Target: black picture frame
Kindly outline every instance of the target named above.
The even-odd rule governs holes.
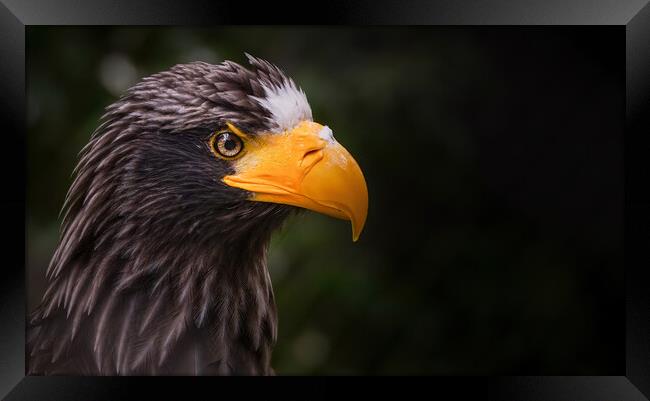
[[[255,391],[279,391],[281,386],[287,386],[295,395],[304,392],[333,395],[341,393],[324,378],[306,378],[298,383],[287,378],[265,379],[263,386],[247,386],[241,378],[232,380],[218,379],[220,383],[197,378],[187,379],[179,386],[175,380],[127,378],[41,377],[25,376],[25,273],[25,119],[26,107],[25,84],[25,27],[29,25],[173,25],[294,23],[444,25],[614,25],[625,31],[626,83],[625,196],[626,366],[621,376],[595,377],[519,377],[431,377],[408,380],[408,384],[379,380],[380,385],[362,384],[364,391],[376,391],[388,396],[410,393],[439,394],[448,391],[463,395],[474,394],[486,399],[549,400],[644,400],[650,397],[650,264],[647,250],[650,213],[649,163],[650,145],[650,6],[646,0],[550,1],[411,1],[408,5],[395,1],[330,2],[320,5],[311,18],[292,17],[291,6],[268,3],[264,5],[216,1],[127,1],[85,0],[46,1],[2,0],[0,7],[0,93],[5,157],[1,157],[3,236],[2,244],[3,266],[0,294],[0,393],[7,400],[109,399],[167,398],[199,389],[208,394],[225,389],[237,390],[240,396]],[[341,384],[346,387],[353,384],[349,377]]]

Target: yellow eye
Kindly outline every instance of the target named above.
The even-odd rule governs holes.
[[[229,131],[223,131],[211,137],[210,144],[213,152],[218,156],[226,158],[232,158],[238,155],[243,149],[243,142],[237,135]]]

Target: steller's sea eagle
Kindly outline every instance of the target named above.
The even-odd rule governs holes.
[[[305,93],[276,66],[248,54],[249,69],[229,60],[217,65],[200,62],[181,64],[141,80],[107,109],[101,124],[81,152],[74,179],[66,197],[60,239],[47,270],[47,288],[41,303],[29,318],[27,338],[28,374],[119,375],[171,375],[274,374],[269,361],[277,332],[276,308],[265,257],[271,234],[293,211],[303,208],[351,221],[354,241],[358,238],[366,220],[368,197],[364,176],[352,156],[335,140],[331,129],[314,121]]]

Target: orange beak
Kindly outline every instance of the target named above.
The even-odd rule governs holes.
[[[246,190],[252,193],[251,200],[291,205],[311,210],[337,218],[351,221],[353,242],[357,240],[363,228],[367,216],[368,202],[368,195],[366,183],[360,168],[349,152],[336,141],[328,127],[309,121],[303,121],[291,130],[280,134],[265,134],[250,139],[229,123],[231,130],[246,137],[245,154],[234,162],[236,173],[223,178],[223,182],[230,186]]]

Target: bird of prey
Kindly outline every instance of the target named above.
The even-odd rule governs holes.
[[[64,214],[59,242],[47,270],[47,287],[41,303],[29,317],[27,339],[28,374],[36,375],[274,375],[270,360],[277,333],[277,315],[266,259],[270,235],[294,211],[308,209],[351,222],[354,241],[358,238],[367,217],[368,192],[361,169],[345,148],[337,142],[330,127],[314,122],[305,93],[285,73],[271,63],[247,54],[248,68],[229,60],[216,65],[200,62],[181,64],[141,80],[107,108],[101,122],[82,151],[63,208]]]

